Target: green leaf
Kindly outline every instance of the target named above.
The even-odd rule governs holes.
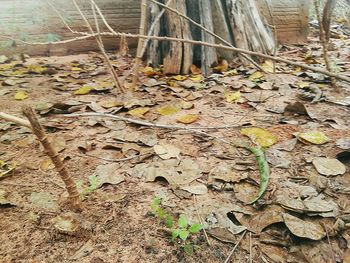
[[[201,224],[195,223],[196,224],[192,224],[189,229],[189,232],[195,234],[193,233],[197,233],[203,228]]]
[[[166,219],[165,220],[165,224],[168,228],[172,228],[174,224],[174,221],[172,216],[171,215],[167,215]]]
[[[178,229],[176,229],[172,231],[172,240],[174,240],[179,236],[180,232],[180,230]]]
[[[91,191],[93,191],[97,189],[98,180],[97,182],[97,176],[93,175],[91,176],[89,176],[89,180],[90,184],[89,189]]]
[[[194,246],[191,244],[187,244],[183,246],[184,251],[188,254],[191,255],[194,253]]]
[[[162,218],[160,219],[164,219],[166,218],[168,214],[167,213],[164,209],[158,207],[155,212],[157,217]]]
[[[186,241],[190,233],[188,230],[184,229],[182,229],[181,231],[180,229],[179,236],[183,241]]]
[[[180,215],[178,222],[178,226],[181,228],[187,228],[188,223],[187,219],[185,215]]]
[[[154,213],[157,209],[158,209],[160,204],[161,204],[161,198],[158,197],[154,197],[152,200],[151,204],[151,208]]]

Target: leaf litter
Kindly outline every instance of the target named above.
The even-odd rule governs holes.
[[[265,73],[247,67],[231,68],[224,62],[215,67],[216,74],[202,77],[199,67],[191,67],[192,75],[164,76],[161,68],[144,67],[140,81],[144,85],[130,97],[113,97],[110,79],[97,55],[90,54],[51,59],[31,58],[27,65],[13,64],[1,56],[0,73],[0,102],[3,111],[20,116],[20,105],[27,102],[34,105],[57,148],[65,158],[65,162],[76,180],[88,185],[92,176],[96,177],[96,190],[83,201],[87,207],[83,217],[97,226],[96,238],[101,245],[124,255],[134,255],[136,250],[144,261],[159,259],[159,254],[149,254],[139,250],[140,246],[150,247],[151,251],[160,248],[170,255],[173,247],[158,238],[155,242],[152,237],[159,229],[153,218],[146,216],[151,198],[155,195],[165,198],[171,213],[184,214],[192,222],[200,219],[211,240],[219,249],[215,252],[228,254],[231,249],[225,243],[235,243],[243,231],[251,231],[255,251],[275,259],[294,262],[312,262],[314,255],[324,255],[318,262],[329,262],[330,241],[340,261],[348,251],[344,242],[350,242],[349,223],[349,165],[335,160],[338,154],[349,149],[350,125],[348,105],[330,102],[343,101],[350,95],[347,88],[343,98],[332,98],[337,96],[320,76],[297,70],[282,64],[277,67],[278,74],[273,74],[271,60],[262,64]],[[37,144],[17,127],[2,122],[0,132],[1,149],[0,208],[4,216],[2,223],[10,226],[0,236],[11,235],[15,229],[23,229],[23,234],[17,231],[18,240],[27,240],[26,234],[41,231],[49,235],[52,228],[60,234],[67,235],[67,242],[80,259],[97,254],[96,243],[87,227],[81,232],[82,219],[70,214],[50,214],[56,212],[62,191],[51,162],[41,153]],[[180,126],[184,129],[161,129],[111,120],[101,117],[65,119],[56,115],[85,112],[109,113],[167,126]],[[48,243],[37,234],[30,237],[43,248],[43,254],[38,247],[28,254],[29,258],[44,259],[39,255],[45,254],[52,258],[63,252],[55,243]],[[238,140],[248,141],[249,147],[262,147],[264,158],[259,160],[247,149],[234,146]],[[211,247],[205,247],[204,240],[195,258],[205,257],[212,262],[218,261]],[[22,220],[31,209],[41,215],[37,223],[27,224]],[[243,254],[249,251],[249,242],[244,238],[241,244]],[[0,245],[2,251],[8,249],[15,241]],[[85,244],[89,244],[89,256],[81,252]],[[88,238],[77,241],[72,239],[75,234]],[[224,129],[194,128],[218,126]],[[10,198],[13,193],[19,194],[15,201]],[[270,170],[267,178],[263,172],[266,167]],[[126,63],[115,58],[115,65]],[[13,255],[25,256],[20,250]],[[102,253],[99,258],[110,257]],[[334,228],[337,222],[343,227]],[[131,228],[136,230],[128,236]],[[346,64],[343,70],[350,70]],[[315,62],[316,58],[306,59]]]

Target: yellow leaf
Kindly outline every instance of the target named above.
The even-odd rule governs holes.
[[[197,75],[201,74],[202,73],[201,69],[196,66],[197,65],[192,64],[190,67],[190,70],[192,74]]]
[[[78,67],[73,67],[72,66],[71,71],[82,71],[82,69]]]
[[[274,66],[273,66],[274,64],[272,60],[267,60],[261,65],[261,69],[262,68],[266,71],[270,73],[271,73],[275,72],[273,70]]]
[[[141,72],[145,74],[147,76],[152,76],[157,75],[157,71],[156,73],[155,71],[152,67],[146,66],[148,67],[143,68]]]
[[[158,113],[164,116],[168,115],[172,115],[175,114],[180,111],[181,107],[171,105],[169,106],[165,106],[157,109]]]
[[[50,161],[52,160],[48,158],[44,160],[43,160],[40,165],[40,169],[44,171],[52,170],[55,167],[52,161]]]
[[[179,116],[177,119],[177,121],[181,123],[188,124],[192,123],[198,120],[199,119],[199,115],[193,114],[187,114],[185,115]]]
[[[132,110],[129,110],[128,113],[129,114],[135,117],[144,117],[142,116],[150,110],[150,108],[146,107],[138,107],[140,108],[136,108]]]
[[[225,92],[225,94],[224,94],[226,98],[227,102],[234,102],[238,100],[241,96],[241,95],[240,91],[236,91],[238,92]]]
[[[260,71],[258,71],[254,72],[251,76],[250,74],[249,80],[254,81],[254,82],[262,80],[264,76]]]
[[[202,79],[203,78],[202,75],[195,75],[192,77],[190,77],[191,80],[195,82],[200,82]]]
[[[230,70],[224,73],[224,76],[231,76],[238,75],[237,69],[233,69],[231,70]]]
[[[254,143],[262,147],[267,147],[271,146],[277,142],[278,141],[277,137],[265,129],[252,127],[253,128],[245,128],[241,130],[241,134],[244,135],[248,136]]]
[[[28,65],[27,68],[29,72],[33,72],[39,74],[40,74],[44,71],[48,69],[47,68],[40,65],[30,64],[32,65]]]
[[[179,75],[175,75],[177,76],[173,76],[172,79],[174,79],[178,81],[182,81],[188,78],[186,77],[188,76]]]
[[[218,65],[213,68],[213,71],[219,73],[226,72],[228,69],[229,64],[228,63],[226,60],[222,60]]]
[[[16,101],[17,100],[23,100],[27,98],[28,98],[28,94],[24,91],[20,91],[16,93],[14,97]]]
[[[325,143],[329,141],[329,139],[323,132],[317,131],[311,131],[309,132],[299,133],[298,136],[298,140],[299,138],[302,142],[306,142],[305,141],[313,144],[320,145]]]
[[[104,81],[100,82],[99,81],[93,89],[97,91],[105,90],[106,89],[111,88],[115,85],[112,82]]]
[[[84,95],[90,93],[91,90],[93,90],[93,87],[91,86],[84,86],[80,88],[74,92],[74,94],[79,95]]]
[[[104,108],[108,109],[110,108],[123,106],[124,104],[123,102],[112,100],[107,100],[103,101],[100,101],[98,104]]]
[[[310,86],[310,82],[300,82],[296,84],[299,88],[304,89],[302,88],[306,88]]]
[[[0,67],[0,71],[7,71],[13,68],[15,64],[13,63],[9,64],[1,64]]]

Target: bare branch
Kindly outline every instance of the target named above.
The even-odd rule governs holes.
[[[166,37],[154,36],[150,36],[127,33],[118,32],[114,33],[107,32],[103,32],[99,35],[110,36],[116,36],[118,37],[123,36],[131,38],[139,38],[159,40],[166,41],[171,41],[187,43],[195,45],[200,45],[218,48],[219,49],[228,50],[250,55],[257,56],[267,59],[270,59],[275,61],[284,63],[302,68],[308,70],[319,73],[345,81],[350,83],[350,77],[344,75],[333,73],[318,67],[311,66],[279,57],[276,57],[248,50],[238,48],[234,47],[225,46],[221,44],[216,44],[199,41],[179,38]],[[28,42],[6,36],[0,35],[1,37],[13,40],[23,44],[36,45],[59,44],[69,43],[74,41],[86,39],[92,37],[96,37],[96,33],[78,37],[71,39],[54,42]]]

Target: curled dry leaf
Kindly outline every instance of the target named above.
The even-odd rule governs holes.
[[[283,213],[282,215],[285,223],[288,229],[296,236],[313,240],[321,240],[326,234],[323,228],[320,224],[306,221],[300,219],[296,217],[286,213]]]
[[[111,184],[115,185],[120,183],[124,181],[125,180],[124,176],[120,173],[120,168],[119,164],[115,163],[111,163],[111,164],[97,166],[97,167],[94,174],[95,175],[97,180],[97,184],[96,187],[98,188],[102,186],[104,184]]]

